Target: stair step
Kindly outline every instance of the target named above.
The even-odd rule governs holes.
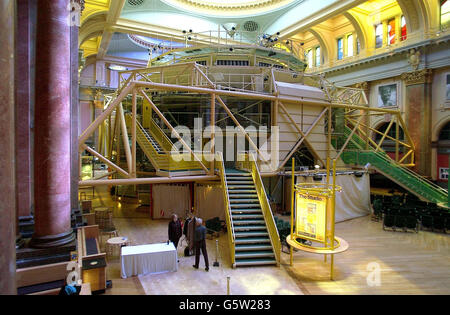
[[[276,261],[275,259],[261,258],[256,258],[254,259],[236,259],[235,263],[236,267],[243,266],[247,266],[266,265],[276,265]]]
[[[251,177],[251,174],[249,173],[227,173],[225,172],[226,177]]]
[[[247,237],[254,237],[269,236],[269,234],[266,229],[265,231],[235,231],[234,236],[235,234],[236,238]]]
[[[227,178],[227,184],[231,185],[231,184],[235,185],[239,184],[252,185],[254,184],[253,181],[249,180],[250,181],[239,180],[241,179],[231,180]]]
[[[266,234],[256,235],[259,236],[264,236],[268,235],[267,232],[266,226],[264,225],[251,225],[245,226],[239,225],[235,225],[234,222],[233,222],[235,234],[238,232],[247,232],[251,231],[258,232],[263,232]]]
[[[235,246],[235,250],[236,252],[245,251],[272,251],[272,246],[269,244],[239,244]]]
[[[256,195],[256,190],[254,189],[246,189],[248,190],[242,189],[232,189],[234,190],[229,190],[228,192],[230,196],[237,194],[246,193],[255,193]]]
[[[231,210],[232,214],[249,213],[261,213],[261,209],[259,208],[254,208],[250,209],[233,209]]]
[[[235,203],[258,203],[259,205],[259,199],[256,198],[252,199],[244,199],[238,198],[241,196],[235,196],[231,197],[230,195],[230,203],[234,204]]]
[[[231,184],[229,185],[227,184],[229,190],[232,189],[230,190],[237,189],[249,189],[254,188],[254,187],[253,183],[252,185],[239,185]]]
[[[254,200],[252,199],[257,199],[258,201],[258,196],[255,192],[255,194],[229,194],[230,199],[244,198],[248,198]]]
[[[260,219],[249,220],[243,219],[245,220],[239,220],[233,219],[233,223],[235,226],[238,225],[264,225],[265,227],[265,221]]]
[[[232,214],[232,219],[235,220],[255,219],[264,219],[264,216],[261,214]]]
[[[238,176],[240,177],[232,176],[226,176],[226,180],[229,181],[252,181],[253,183],[253,178],[250,176]]]
[[[235,255],[236,259],[243,258],[270,258],[275,256],[272,250],[267,250],[269,251],[256,251],[240,252],[236,252]]]
[[[259,209],[260,205],[259,203],[250,203],[242,204],[238,203],[240,204],[230,204],[230,206],[232,209],[235,208],[251,208],[258,207]]]
[[[235,240],[236,245],[257,244],[264,244],[269,243],[270,245],[270,239],[267,237],[240,237]],[[241,231],[240,233],[242,233]]]

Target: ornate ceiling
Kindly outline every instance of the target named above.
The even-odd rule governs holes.
[[[262,14],[275,11],[295,2],[297,0],[214,0],[210,1],[206,0],[161,0],[171,6],[172,6],[190,11],[199,14],[215,16],[246,16],[258,14]]]

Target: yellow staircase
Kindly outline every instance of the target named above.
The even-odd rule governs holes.
[[[204,174],[205,172],[198,161],[196,161],[190,153],[182,153],[172,152],[173,143],[166,135],[160,127],[151,119],[150,129],[144,129],[138,121],[136,123],[136,140],[139,146],[157,171],[157,175],[164,176],[179,176],[200,174]],[[132,118],[130,114],[126,114],[127,129],[131,131],[131,124]],[[205,166],[207,162],[202,161]]]
[[[219,152],[216,156],[216,169],[218,169],[223,188],[230,253],[233,267],[263,265],[280,265],[281,244],[278,232],[265,191],[258,167],[253,156],[246,155],[246,166],[244,170],[224,169],[223,158]]]

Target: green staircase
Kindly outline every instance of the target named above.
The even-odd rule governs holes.
[[[232,169],[225,169],[225,178],[228,191],[230,210],[231,214],[232,226],[234,230],[235,240],[235,266],[276,265],[277,263],[258,197],[255,185],[251,173],[243,172]]]
[[[369,162],[372,167],[385,176],[398,184],[418,197],[427,201],[439,204],[442,203],[447,203],[448,197],[448,191],[433,183],[425,178],[394,161],[385,152],[377,152],[374,150],[364,150],[366,145],[365,141],[358,136],[354,134],[342,156],[343,161],[347,164],[365,165]],[[346,127],[343,134],[347,137],[349,137],[351,133],[350,128]]]

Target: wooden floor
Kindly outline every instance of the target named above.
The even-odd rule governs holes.
[[[226,294],[227,286],[227,276],[231,276],[230,285],[231,294],[355,294],[450,294],[450,235],[421,231],[417,233],[390,232],[382,230],[381,222],[372,222],[368,216],[336,224],[336,234],[348,241],[350,247],[348,251],[335,256],[335,281],[329,280],[330,264],[324,262],[323,255],[316,255],[298,251],[294,253],[294,267],[289,266],[289,254],[282,253],[282,263],[280,267],[252,267],[231,269],[229,259],[226,235],[220,235],[219,240],[220,253],[218,259],[220,267],[212,267],[215,257],[215,240],[208,240],[207,245],[210,263],[210,271],[206,273],[202,257],[199,270],[193,269],[194,257],[184,257],[182,251],[183,245],[178,248],[179,268],[177,272],[142,276],[125,279],[120,279],[120,266],[118,257],[108,258],[107,278],[113,282],[113,288],[108,290],[105,294],[192,294],[196,295],[209,294]],[[93,206],[114,206],[114,222],[121,236],[127,236],[133,245],[163,242],[167,240],[167,220],[151,220],[148,213],[136,211],[136,204],[128,203],[115,203],[107,193],[98,187]]]

